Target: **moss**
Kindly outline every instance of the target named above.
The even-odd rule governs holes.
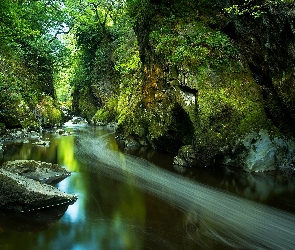
[[[89,88],[85,87],[79,91],[78,101],[77,99],[76,101],[78,102],[78,107],[74,108],[74,112],[78,113],[84,117],[89,121],[90,121],[95,114],[98,108],[98,106],[95,101],[91,93]]]
[[[244,68],[232,61],[231,67],[225,67],[215,71],[207,69],[207,74],[204,73],[198,76],[195,85],[198,89],[197,108],[196,119],[194,120],[195,130],[195,134],[194,145],[196,157],[199,161],[195,164],[204,165],[211,165],[234,146],[237,139],[240,138],[253,131],[258,131],[261,129],[273,129],[272,125],[265,113],[263,99],[261,90],[254,80],[247,68]]]
[[[107,124],[105,123],[111,122],[110,116],[110,112],[109,111],[104,109],[105,108],[100,108],[102,109],[99,109],[93,117],[92,120],[94,124],[98,124],[100,123]]]
[[[61,111],[55,106],[53,98],[52,98],[48,96],[44,96],[43,98],[38,104],[35,109],[35,113],[39,120],[39,121],[43,126],[48,127],[52,127],[61,122],[62,116]]]
[[[0,135],[5,133],[6,129],[6,128],[5,124],[0,122]]]

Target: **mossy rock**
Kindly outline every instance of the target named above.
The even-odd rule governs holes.
[[[195,156],[198,160],[192,162],[181,154],[184,149],[180,150],[178,156],[187,161],[187,165],[209,166],[222,161],[223,155],[232,150],[237,140],[254,131],[259,131],[260,129],[273,130],[274,128],[267,116],[264,110],[264,103],[261,90],[254,80],[250,72],[247,68],[242,68],[238,65],[234,63],[228,68],[222,68],[214,73],[215,77],[203,77],[201,82],[196,82],[198,90],[197,107],[197,117],[195,123],[195,130],[193,147]]]
[[[35,113],[39,120],[39,121],[43,127],[52,127],[56,125],[56,124],[60,124],[60,123],[62,119],[62,112],[56,107],[55,102],[53,98],[48,96],[44,96],[42,100],[39,102],[35,108]]]
[[[98,124],[105,125],[111,122],[114,122],[115,120],[115,111],[111,110],[106,109],[108,108],[102,107],[104,108],[99,109],[93,117],[92,120],[92,122],[94,125]]]

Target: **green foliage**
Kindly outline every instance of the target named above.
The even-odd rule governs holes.
[[[105,124],[116,121],[117,117],[118,105],[118,101],[116,97],[111,97],[107,102],[104,107],[101,108],[97,111],[92,120],[94,124]]]
[[[234,57],[237,53],[229,38],[224,34],[222,32],[213,30],[205,26],[200,22],[192,22],[186,23],[178,19],[163,19],[157,29],[152,32],[150,36],[152,46],[155,48],[156,54],[163,56],[166,62],[172,65],[176,65],[180,68],[187,70],[196,70],[200,67],[216,67],[225,63],[230,59]]]
[[[115,52],[116,58],[115,66],[114,66],[116,71],[125,76],[132,74],[136,72],[140,69],[140,61],[138,43],[136,39],[136,37],[133,31],[129,30],[123,35],[118,38],[118,40],[117,47]]]
[[[1,108],[0,120],[5,123],[8,127],[34,127],[42,125],[52,125],[59,122],[61,116],[60,111],[57,110],[54,99],[55,95],[53,84],[53,76],[55,67],[62,64],[60,62],[68,52],[63,45],[57,38],[57,34],[60,33],[64,23],[68,21],[68,16],[63,10],[63,1],[59,0],[48,1],[44,0],[36,1],[9,1],[5,0],[0,2],[0,22],[1,26],[0,33],[0,83],[1,95],[0,110]],[[40,107],[40,103],[44,106],[44,110]]]
[[[7,0],[2,0],[0,4],[0,21],[1,25],[0,34],[0,39],[1,43],[12,43],[19,39],[26,37],[29,37],[33,35],[38,35],[40,31],[32,29],[30,21],[26,19],[26,16],[24,12],[25,8],[24,8],[19,4],[15,1]]]
[[[245,0],[241,1],[244,3],[240,4],[235,4],[225,9],[226,12],[229,13],[241,16],[242,15],[249,15],[255,18],[261,17],[262,15],[266,14],[269,8],[277,7],[278,6],[283,4],[287,4],[294,3],[294,0],[266,0],[262,1],[256,0]]]
[[[35,109],[34,112],[41,121],[41,124],[42,122],[43,126],[52,127],[52,126],[60,124],[61,120],[61,112],[60,110],[56,108],[53,98],[48,96],[44,96],[44,98],[37,104]]]

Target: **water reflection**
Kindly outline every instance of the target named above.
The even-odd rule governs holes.
[[[294,213],[294,182],[285,183],[272,176],[269,177],[240,173],[235,170],[215,169],[183,169],[181,176],[173,169],[171,156],[160,154],[148,148],[130,149],[123,154],[120,150],[120,145],[115,141],[113,133],[101,128],[75,126],[67,129],[75,134],[65,137],[50,133],[44,134],[44,138],[50,138],[51,143],[49,147],[40,147],[30,143],[15,145],[5,151],[4,159],[30,159],[46,161],[62,165],[72,172],[71,176],[57,184],[58,188],[68,193],[78,194],[78,200],[65,211],[58,213],[59,217],[48,216],[48,223],[42,227],[47,230],[40,231],[38,225],[32,217],[17,219],[18,229],[6,226],[15,218],[0,216],[0,249],[22,249],[24,245],[29,249],[147,249],[227,249],[239,247],[244,249],[255,248],[288,248],[293,247],[295,220],[293,215],[251,202],[199,184],[204,183],[215,188],[222,189],[240,196],[263,203],[272,205]],[[152,164],[138,158],[131,157],[130,154],[149,160]],[[26,227],[27,221],[31,222],[30,228]]]
[[[2,231],[15,231],[35,233],[49,228],[53,224],[57,222],[64,214],[68,207],[68,205],[62,205],[56,207],[42,210],[38,212],[30,212],[22,213],[11,211],[0,211],[0,227]]]
[[[167,203],[171,204],[186,212],[189,211],[197,221],[197,231],[202,237],[201,242],[207,247],[212,247],[212,242],[216,240],[223,244],[227,245],[234,248],[240,247],[253,248],[291,248],[295,247],[293,240],[295,234],[292,229],[295,225],[295,216],[279,211],[213,189],[188,180],[157,167],[141,159],[126,156],[122,162],[121,155],[114,151],[106,150],[104,142],[85,137],[85,142],[81,144],[78,153],[83,159],[85,164],[99,173],[126,183],[127,178],[128,182],[144,191],[162,199]],[[100,163],[101,166],[96,166],[93,162]],[[211,240],[205,240],[209,237]],[[204,243],[208,241],[209,244]]]

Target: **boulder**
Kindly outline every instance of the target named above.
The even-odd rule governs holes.
[[[54,187],[26,177],[16,173],[15,173],[2,169],[0,171],[0,209],[8,209],[17,211],[22,212],[46,208],[63,204],[75,202],[78,196],[64,193]]]
[[[275,136],[270,136],[266,130],[260,130],[258,133],[254,132],[248,134],[244,139],[237,141],[237,145],[232,150],[232,154],[226,156],[223,163],[226,165],[231,165],[242,166],[245,171],[250,172],[262,172],[267,171],[280,170],[284,174],[290,176],[294,173],[295,155],[295,142],[292,140],[287,138]]]
[[[67,194],[48,184],[60,181],[70,175],[68,171],[58,165],[44,162],[40,162],[32,160],[18,160],[14,161],[5,162],[0,169],[0,209],[7,209],[22,212],[51,207],[75,202],[78,197],[75,195]]]
[[[57,164],[54,164],[50,163],[31,160],[17,160],[13,161],[10,161],[6,162],[2,165],[2,169],[8,171],[12,173],[18,174],[31,179],[39,181],[39,182],[48,184],[55,183],[69,176],[70,174],[71,173]]]

